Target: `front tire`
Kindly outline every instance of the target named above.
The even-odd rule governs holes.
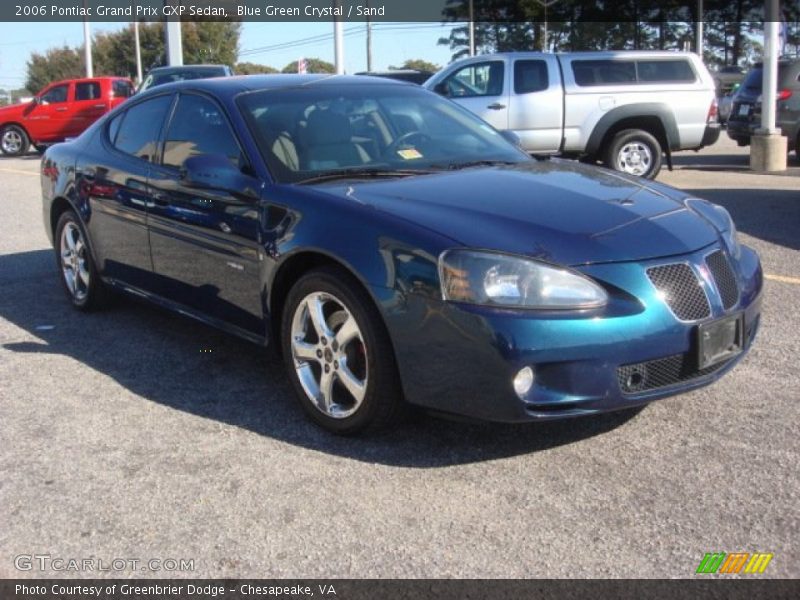
[[[7,125],[0,130],[0,150],[4,155],[13,157],[25,155],[30,147],[30,139],[25,130],[17,125]]]
[[[662,157],[663,151],[660,144],[656,138],[646,131],[635,129],[627,129],[616,134],[609,145],[604,158],[604,164],[609,168],[636,176],[654,179],[660,171],[662,164]]]
[[[384,428],[398,419],[404,404],[392,346],[380,316],[370,297],[350,274],[339,268],[320,268],[309,272],[299,279],[289,292],[282,315],[281,340],[284,362],[297,397],[303,409],[313,421],[330,432],[345,435]]]
[[[109,291],[101,280],[94,263],[84,230],[75,212],[67,210],[60,216],[56,228],[55,243],[55,256],[61,279],[66,295],[74,307],[83,311],[89,311],[102,308],[108,304],[109,298]]]

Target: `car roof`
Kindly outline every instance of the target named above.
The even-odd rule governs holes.
[[[223,70],[229,68],[227,65],[215,64],[192,64],[188,65],[166,65],[152,68],[149,72],[176,71],[196,69]]]
[[[107,80],[111,80],[115,81],[120,80],[127,81],[131,81],[130,78],[122,76],[98,76],[94,77],[89,77],[75,78],[53,81],[44,86],[42,89],[55,85],[67,84],[73,82],[94,81]]]
[[[263,75],[243,75],[220,78],[201,79],[173,82],[148,89],[144,94],[149,94],[152,89],[156,93],[162,93],[166,91],[184,89],[189,90],[204,91],[220,97],[232,97],[241,93],[262,90],[273,90],[312,86],[327,86],[386,85],[408,87],[407,82],[383,78],[367,76],[324,74],[267,74]]]

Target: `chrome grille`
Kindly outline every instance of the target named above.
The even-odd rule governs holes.
[[[724,367],[729,361],[722,362],[703,369],[697,369],[697,360],[695,356],[687,353],[674,355],[662,358],[639,363],[620,366],[617,370],[617,377],[621,391],[625,394],[633,394],[666,387],[699,378],[710,374]]]
[[[723,305],[726,310],[731,308],[737,303],[739,295],[739,291],[735,276],[728,260],[724,253],[720,250],[709,255],[706,259],[706,263],[714,279],[722,301]]]
[[[684,262],[647,268],[647,275],[658,291],[662,293],[664,300],[678,319],[685,321],[695,321],[709,317],[711,313],[707,297],[695,273],[689,265]]]

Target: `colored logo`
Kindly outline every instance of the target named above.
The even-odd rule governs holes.
[[[718,552],[716,553],[706,553],[700,563],[696,571],[699,574],[711,574],[716,573],[733,574],[744,573],[748,574],[763,573],[772,559],[774,555],[773,553],[750,553],[744,552],[732,553]]]

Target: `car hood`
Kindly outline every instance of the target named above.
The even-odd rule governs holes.
[[[24,113],[25,109],[30,104],[15,104],[0,108],[0,125],[7,121],[11,119],[16,119],[21,117]]]
[[[718,240],[718,232],[711,223],[689,209],[683,202],[685,195],[669,187],[570,161],[531,161],[508,167],[474,168],[444,173],[387,180],[374,180],[320,185],[318,189],[360,202],[433,230],[466,247],[500,250],[567,265],[639,260],[682,254],[697,250]]]

